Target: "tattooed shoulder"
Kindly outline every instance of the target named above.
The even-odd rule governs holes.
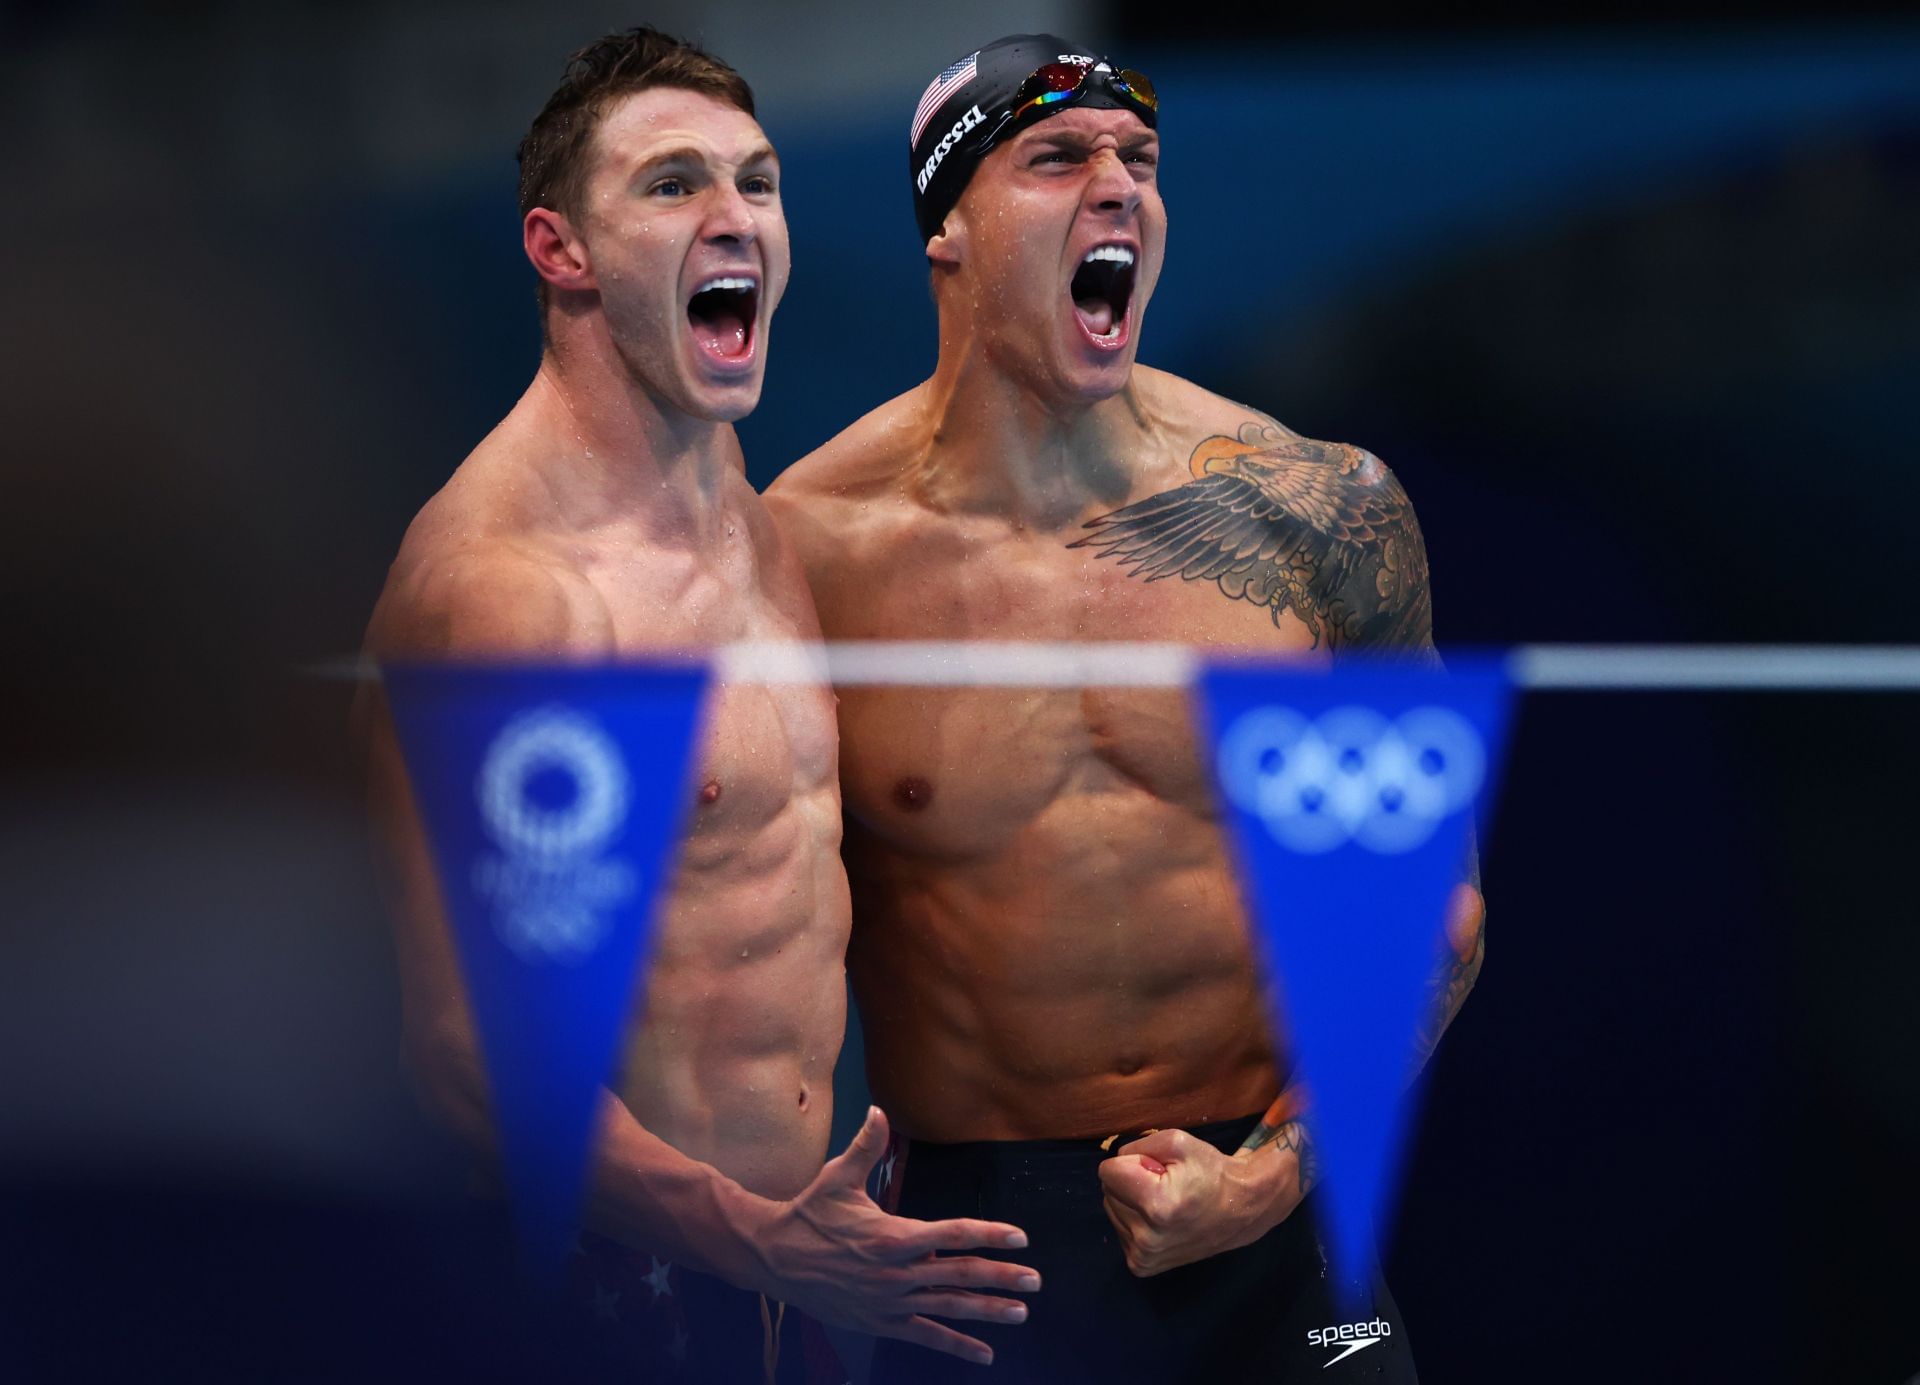
[[[1423,651],[1431,647],[1431,614],[1425,548],[1411,504],[1390,469],[1362,448],[1267,432],[1281,426],[1265,418],[1243,424],[1237,435],[1204,437],[1189,457],[1187,482],[1087,522],[1090,533],[1070,546],[1092,548],[1146,581],[1170,577],[1214,583],[1224,596],[1264,607],[1278,626],[1282,609],[1292,611],[1319,641],[1339,650]]]
[[[1239,405],[1253,416],[1239,425],[1235,436],[1237,441],[1255,448],[1266,448],[1285,441],[1298,439],[1300,435],[1287,428],[1268,414]]]

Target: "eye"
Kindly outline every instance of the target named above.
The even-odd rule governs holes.
[[[685,180],[675,175],[658,180],[649,190],[650,194],[673,198],[683,196],[689,190]]]
[[[1076,157],[1071,151],[1060,149],[1051,149],[1043,151],[1037,155],[1033,161],[1033,166],[1039,166],[1045,164],[1067,164],[1078,161]]]
[[[773,180],[765,175],[752,175],[742,181],[740,190],[745,194],[751,196],[771,196],[775,190]]]

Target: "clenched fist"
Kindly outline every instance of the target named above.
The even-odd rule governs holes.
[[[1119,1233],[1129,1270],[1143,1278],[1252,1243],[1291,1213],[1305,1195],[1294,1151],[1271,1147],[1227,1155],[1183,1130],[1163,1130],[1126,1144],[1099,1166],[1105,1211]]]

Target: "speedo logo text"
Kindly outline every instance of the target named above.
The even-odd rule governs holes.
[[[1378,1343],[1392,1334],[1392,1326],[1384,1320],[1376,1319],[1371,1321],[1334,1325],[1310,1330],[1307,1335],[1309,1345],[1340,1349],[1339,1353],[1325,1362],[1323,1369]]]

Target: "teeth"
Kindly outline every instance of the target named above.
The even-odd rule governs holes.
[[[1127,247],[1115,245],[1097,246],[1085,256],[1083,263],[1098,261],[1109,261],[1125,266],[1133,266],[1135,258],[1133,252]]]
[[[757,286],[752,278],[738,277],[717,277],[704,282],[696,288],[696,294],[712,290],[751,291]]]

